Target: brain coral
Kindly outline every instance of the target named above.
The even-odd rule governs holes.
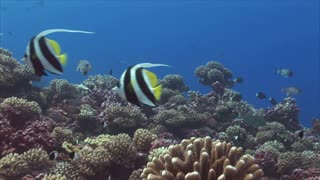
[[[183,140],[181,144],[170,146],[167,152],[159,156],[159,158],[153,158],[153,160],[147,164],[147,166],[143,171],[141,175],[143,179],[153,180],[160,179],[191,179],[195,180],[206,179],[210,180],[219,179],[235,180],[248,179],[258,179],[263,176],[263,172],[257,164],[255,164],[253,156],[247,155],[243,155],[243,149],[241,148],[235,147],[228,143],[217,141],[213,141],[208,137],[204,138],[192,138],[187,140]]]

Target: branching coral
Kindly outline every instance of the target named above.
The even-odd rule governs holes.
[[[239,179],[258,179],[263,176],[263,172],[255,162],[253,157],[249,155],[243,155],[243,151],[242,148],[233,147],[231,144],[223,142],[217,141],[212,142],[211,138],[207,137],[205,138],[192,138],[188,140],[183,140],[180,144],[169,147],[168,152],[163,154],[159,158],[155,158],[147,164],[147,166],[143,171],[141,175],[142,179],[206,179],[210,180],[219,179],[228,179],[232,180]]]
[[[49,159],[46,151],[39,149],[31,149],[20,155],[15,153],[6,155],[8,156],[6,156],[0,159],[0,178],[9,179],[22,177],[24,175],[33,171],[40,171],[51,166],[52,164]]]

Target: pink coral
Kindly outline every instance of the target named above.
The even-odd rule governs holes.
[[[10,151],[14,150],[14,152],[22,153],[23,152],[29,150],[27,149],[36,148],[41,148],[48,151],[52,151],[53,150],[55,145],[55,141],[53,137],[52,137],[50,133],[51,133],[54,127],[54,123],[51,121],[42,121],[36,120],[38,121],[28,122],[28,123],[24,129],[17,130],[16,132],[12,133],[10,137],[9,138],[9,146],[11,150]]]
[[[308,180],[316,180],[320,178],[320,168],[310,168],[305,170],[303,169],[295,169],[292,173],[290,177],[290,180],[303,180],[301,179]]]
[[[276,173],[276,165],[277,161],[271,153],[267,152],[257,152],[255,155],[255,160],[258,165],[262,168],[263,168],[264,173],[269,176],[269,175],[273,176],[275,171]]]

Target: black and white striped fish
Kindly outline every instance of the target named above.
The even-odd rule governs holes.
[[[81,33],[88,33],[92,34],[94,32],[82,31],[78,30],[58,29],[52,29],[46,30],[41,32],[37,35],[31,39],[27,46],[26,51],[24,55],[24,60],[27,66],[34,71],[35,74],[40,77],[48,74],[44,71],[46,70],[54,74],[62,74],[63,70],[62,65],[65,65],[67,61],[67,53],[61,54],[61,49],[59,44],[55,41],[44,36],[54,33],[58,32]]]
[[[156,67],[163,66],[168,66],[170,65],[160,64],[143,63],[132,66],[125,70],[121,76],[119,84],[112,89],[118,94],[124,99],[125,99],[131,103],[137,105],[141,105],[141,103],[150,106],[155,106],[157,101],[160,99],[162,92],[162,85],[158,83],[158,79],[156,75],[152,72],[145,69],[146,68]]]

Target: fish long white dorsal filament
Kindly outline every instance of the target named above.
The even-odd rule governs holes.
[[[78,33],[91,34],[95,34],[95,32],[86,31],[78,30],[62,29],[48,29],[50,30],[46,30],[41,32],[37,35],[38,37],[45,36],[52,33],[61,32],[74,33]]]

